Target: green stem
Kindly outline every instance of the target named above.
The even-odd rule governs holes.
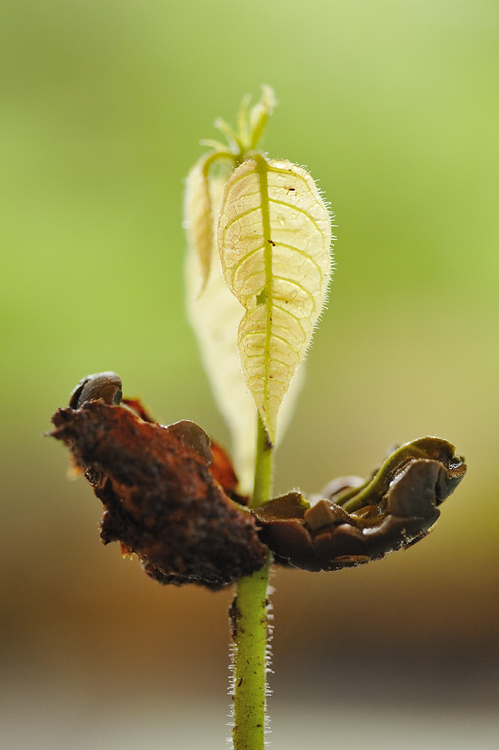
[[[249,504],[250,509],[258,507],[271,499],[273,480],[273,471],[274,453],[273,446],[270,441],[266,430],[259,413],[258,420],[257,439],[255,469],[253,495]]]
[[[268,627],[268,601],[267,594],[270,563],[270,557],[265,566],[250,576],[242,578],[238,581],[236,595],[230,611],[234,646],[234,726],[233,730],[234,750],[264,750],[265,719],[266,709],[266,670]],[[270,499],[272,494],[273,450],[260,417],[258,417],[258,429],[254,492],[250,507],[257,507]]]

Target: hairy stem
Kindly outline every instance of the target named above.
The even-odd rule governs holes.
[[[234,750],[263,750],[264,746],[266,695],[266,666],[268,627],[268,602],[267,595],[270,558],[264,567],[252,575],[238,580],[237,592],[230,611],[234,646],[234,726],[233,730]],[[258,507],[269,500],[272,492],[273,450],[260,417],[258,417],[258,432],[255,471],[255,487],[250,507]]]
[[[249,504],[250,509],[258,507],[271,499],[272,492],[273,478],[274,447],[271,443],[260,415],[258,414],[257,444],[256,449],[254,484],[253,495]]]

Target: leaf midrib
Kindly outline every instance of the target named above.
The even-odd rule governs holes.
[[[257,153],[255,160],[259,177],[261,198],[261,204],[264,244],[266,304],[266,334],[264,368],[264,396],[265,408],[268,414],[269,394],[270,366],[270,353],[273,297],[272,254],[272,243],[270,219],[268,185],[268,176],[267,178],[268,165],[266,159]]]

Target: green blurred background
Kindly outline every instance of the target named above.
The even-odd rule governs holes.
[[[372,565],[331,574],[278,571],[274,577],[273,747],[319,750],[337,746],[492,748],[498,655],[497,448],[498,407],[499,167],[498,125],[499,5],[491,0],[249,0],[3,0],[1,11],[1,373],[2,555],[1,577],[4,719],[0,736],[3,748],[222,748],[227,732],[227,592],[164,588],[146,578],[136,562],[123,562],[117,545],[101,546],[96,529],[101,507],[83,480],[71,483],[66,478],[67,457],[61,445],[42,437],[56,408],[66,405],[71,388],[87,373],[112,369],[122,376],[127,395],[139,395],[164,424],[189,417],[226,443],[229,435],[214,405],[184,311],[182,203],[183,177],[202,151],[198,140],[217,136],[211,125],[217,115],[233,122],[241,96],[268,82],[279,100],[264,144],[270,154],[308,166],[337,214],[336,270],[328,305],[308,360],[308,378],[293,422],[278,454],[276,490],[318,491],[334,475],[369,473],[391,444],[430,434],[450,439],[470,463],[464,483],[445,504],[437,529],[422,544]]]

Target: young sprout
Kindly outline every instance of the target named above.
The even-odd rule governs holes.
[[[291,413],[301,382],[298,371],[310,342],[314,327],[323,307],[331,272],[331,216],[312,178],[305,169],[284,160],[271,160],[256,149],[275,102],[273,90],[264,85],[261,101],[250,109],[248,96],[244,98],[238,114],[237,133],[220,118],[214,124],[227,138],[227,146],[215,141],[202,141],[214,150],[200,158],[188,174],[185,198],[185,221],[189,249],[187,265],[188,313],[197,336],[215,396],[232,432],[235,463],[243,488],[250,493],[253,483],[258,411],[268,442],[273,445],[280,436]],[[284,413],[278,414],[287,393]]]
[[[467,470],[463,459],[447,441],[427,436],[397,448],[365,481],[357,477],[339,477],[310,499],[297,490],[273,499],[272,494],[274,448],[294,403],[300,382],[299,371],[324,304],[331,273],[331,215],[310,175],[302,166],[269,158],[257,148],[275,102],[272,89],[264,85],[261,100],[252,108],[246,96],[238,112],[236,132],[220,118],[214,123],[228,142],[203,141],[212,150],[200,158],[190,171],[185,191],[185,224],[188,240],[187,278],[189,315],[197,336],[216,398],[232,432],[235,461],[197,425],[187,420],[165,427],[156,422],[137,399],[122,398],[121,379],[111,371],[83,378],[71,394],[69,406],[53,415],[54,436],[70,449],[75,467],[84,472],[104,507],[100,536],[104,542],[119,541],[123,554],[136,554],[148,576],[163,584],[197,584],[215,590],[236,584],[236,594],[230,610],[233,652],[234,750],[263,750],[266,721],[266,677],[269,648],[268,575],[272,562],[311,571],[331,571],[375,561],[424,537],[440,515],[439,505],[456,488]]]

